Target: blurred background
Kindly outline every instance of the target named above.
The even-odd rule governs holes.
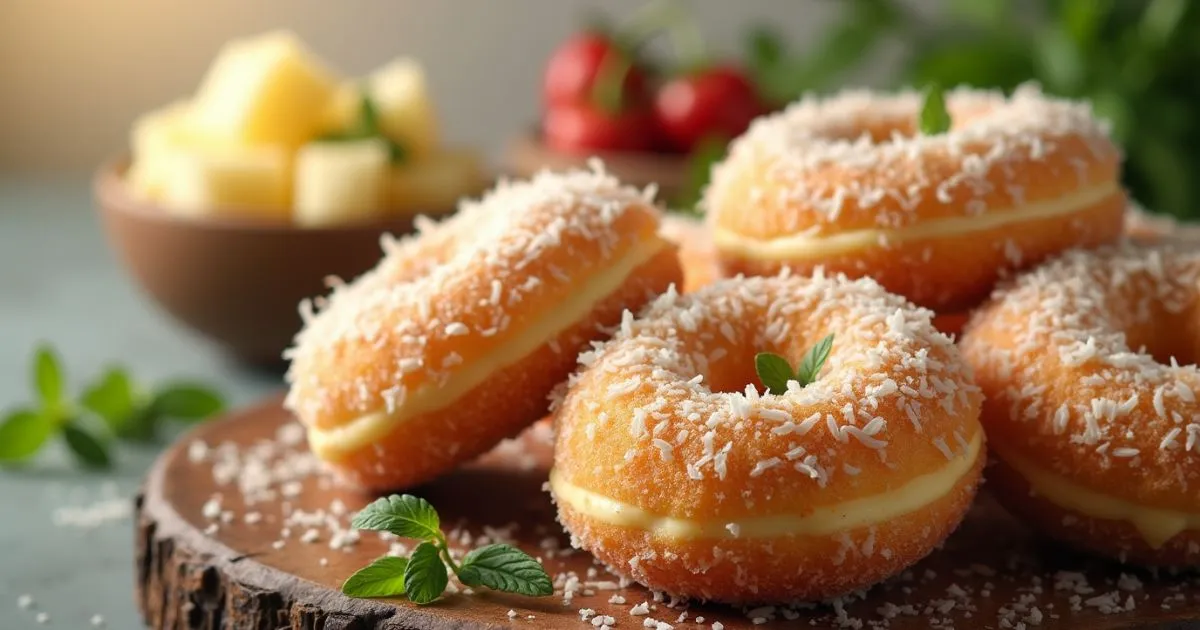
[[[74,0],[17,0],[0,4],[0,80],[4,88],[0,120],[0,172],[86,172],[125,144],[129,124],[138,114],[192,92],[220,45],[229,39],[281,27],[291,28],[312,48],[348,75],[362,73],[399,54],[412,55],[424,64],[447,139],[478,146],[496,158],[515,131],[536,121],[543,59],[591,13],[626,16],[644,3],[633,0],[603,2],[526,0],[374,1],[267,0],[191,3],[124,0],[79,3]],[[849,83],[883,86],[932,81],[1008,88],[1032,77],[1050,92],[1091,99],[1128,151],[1128,184],[1150,209],[1193,217],[1200,192],[1200,123],[1195,113],[1200,109],[1200,6],[1187,0],[756,0],[745,2],[699,0],[688,3],[713,51],[741,56],[752,28],[765,23],[778,30],[795,62],[791,91],[830,90]]]

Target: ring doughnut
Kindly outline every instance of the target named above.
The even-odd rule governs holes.
[[[1066,249],[1112,243],[1121,235],[1125,195],[1119,184],[1119,152],[1086,105],[1046,97],[1035,87],[1025,84],[1009,98],[998,92],[959,88],[945,95],[954,126],[948,133],[925,136],[915,130],[922,96],[912,90],[889,95],[852,90],[827,98],[806,98],[778,113],[759,119],[731,147],[729,156],[715,168],[703,202],[722,266],[727,274],[771,275],[784,266],[806,274],[817,266],[854,277],[871,276],[889,290],[940,313],[971,309],[986,297],[999,277]]]
[[[598,169],[560,175],[544,173],[527,182],[503,183],[478,202],[464,202],[456,215],[439,224],[422,224],[420,235],[384,243],[385,255],[376,268],[352,283],[335,288],[318,313],[305,312],[306,323],[290,353],[288,406],[306,426],[314,453],[353,484],[373,489],[395,489],[419,484],[480,453],[546,415],[548,393],[573,370],[576,355],[607,326],[618,324],[624,308],[636,308],[682,278],[674,246],[657,236],[659,212],[642,192],[624,186]]]
[[[682,286],[683,293],[689,293],[710,284],[722,276],[716,259],[716,253],[710,232],[702,221],[677,214],[669,214],[663,217],[661,224],[661,233],[663,237],[677,245],[684,278]]]
[[[997,463],[988,470],[989,486],[1007,507],[1054,538],[1124,560],[1151,564],[1200,565],[1200,371],[1193,363],[1200,348],[1200,253],[1128,245],[1094,252],[1072,252],[1014,280],[975,315],[960,344],[985,395],[982,417]]]
[[[784,275],[722,280],[687,296],[668,291],[636,318],[627,314],[613,340],[580,357],[581,368],[556,407],[556,450],[549,488],[571,540],[616,571],[650,588],[679,596],[734,603],[788,602],[835,596],[876,582],[921,559],[956,527],[974,496],[985,457],[984,436],[978,420],[980,396],[956,347],[930,324],[931,313],[887,292],[872,280],[818,275],[805,278]],[[782,396],[760,392],[755,375],[755,352],[776,351],[795,365],[810,345],[830,333],[836,334],[829,359],[816,381],[801,389],[794,380]]]

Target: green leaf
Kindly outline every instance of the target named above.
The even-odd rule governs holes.
[[[367,135],[378,135],[381,133],[378,120],[378,113],[374,101],[368,93],[367,89],[364,88],[360,104],[360,117],[358,124],[361,131]]]
[[[444,591],[448,583],[448,573],[437,546],[427,542],[423,542],[414,550],[409,559],[403,576],[406,592],[410,600],[418,604],[428,604],[439,598]]]
[[[1034,59],[1041,79],[1045,84],[1046,88],[1058,94],[1067,95],[1077,94],[1082,88],[1086,78],[1087,66],[1083,53],[1069,36],[1061,30],[1051,28],[1042,30],[1033,39],[1033,46],[1036,52]]]
[[[944,133],[950,129],[951,121],[946,106],[942,89],[935,83],[926,88],[924,100],[919,116],[919,127],[922,134],[933,135]]]
[[[343,584],[341,589],[343,593],[349,596],[363,598],[399,596],[405,594],[405,574],[408,564],[408,558],[385,556],[376,559],[369,565],[361,569],[349,577]]]
[[[50,418],[31,409],[19,409],[8,414],[0,423],[0,463],[13,463],[26,460],[36,454],[54,432],[55,424]]]
[[[751,29],[746,40],[747,65],[755,71],[778,66],[785,57],[785,45],[783,37],[777,29],[763,25]]]
[[[160,389],[154,396],[151,407],[157,414],[168,417],[189,420],[199,420],[207,418],[222,411],[226,405],[220,394],[208,387],[192,383],[175,383]]]
[[[150,404],[139,406],[129,415],[121,426],[113,429],[113,433],[119,437],[127,440],[146,443],[154,442],[158,436],[158,428],[160,417]]]
[[[951,87],[962,84],[1010,90],[1033,76],[1035,71],[1028,37],[1007,37],[1001,34],[978,36],[969,39],[965,36],[950,34],[940,36],[936,34],[928,41],[913,42],[915,54],[906,82],[917,85],[936,83],[944,87]]]
[[[1138,29],[1142,45],[1152,49],[1165,47],[1174,35],[1187,10],[1191,0],[1151,0],[1142,15],[1142,19]]]
[[[86,466],[98,468],[108,468],[111,464],[111,459],[106,445],[96,436],[76,421],[70,421],[63,426],[63,436],[68,447],[79,462]]]
[[[772,394],[781,395],[787,393],[787,382],[796,378],[787,359],[779,355],[768,352],[762,352],[755,355],[755,363],[756,371],[760,381]]]
[[[816,344],[803,359],[797,371],[797,376],[801,385],[805,386],[815,381],[821,369],[829,356],[834,338],[834,334],[829,334]]]
[[[500,591],[530,596],[547,596],[553,594],[553,584],[544,567],[532,557],[515,547],[504,544],[493,544],[470,551],[463,561],[458,573],[459,580],[469,586],[483,586]]]
[[[110,367],[98,381],[85,389],[80,401],[83,407],[91,411],[104,420],[113,432],[119,434],[125,426],[129,424],[135,410],[134,389],[128,373],[121,367]]]
[[[441,536],[439,516],[432,505],[423,499],[408,494],[394,495],[378,499],[367,506],[354,517],[351,526],[357,529],[380,531],[386,531],[398,536],[423,540],[435,540]]]
[[[64,387],[63,382],[63,373],[60,360],[54,350],[49,345],[42,345],[36,350],[33,367],[33,383],[40,401],[45,407],[57,407],[62,401]]]
[[[950,3],[950,9],[952,13],[976,26],[988,28],[998,28],[1006,24],[1012,4],[1009,0],[955,0]]]
[[[1090,49],[1097,40],[1103,23],[1113,8],[1114,0],[1060,0],[1058,10],[1058,21],[1066,34],[1080,49]]]

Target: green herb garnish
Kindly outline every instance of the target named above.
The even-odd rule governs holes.
[[[397,536],[416,539],[421,541],[408,558],[380,557],[343,582],[342,593],[354,597],[392,597],[404,595],[416,604],[427,604],[438,600],[448,583],[451,570],[465,586],[482,587],[529,596],[548,596],[554,592],[551,579],[539,562],[516,547],[504,544],[494,544],[472,550],[457,564],[451,556],[447,540],[441,531],[439,515],[429,502],[411,495],[392,495],[377,500],[366,507],[353,518],[351,525],[357,529],[389,532]]]
[[[780,395],[786,393],[788,381],[795,380],[803,387],[815,381],[831,351],[834,335],[829,334],[812,347],[801,362],[798,369],[794,372],[788,360],[780,355],[768,352],[758,353],[755,357],[756,372],[761,382],[771,394]]]
[[[383,141],[387,147],[389,154],[389,158],[392,164],[399,164],[405,161],[407,153],[403,146],[386,135],[379,125],[377,109],[373,100],[367,93],[366,88],[362,89],[358,118],[347,129],[322,135],[315,140],[319,142],[350,142],[363,140],[376,139]]]
[[[935,83],[930,85],[926,88],[923,104],[919,116],[919,127],[922,134],[927,135],[934,135],[944,133],[950,129],[951,121],[946,105],[943,92],[940,86]]]
[[[147,393],[137,388],[124,368],[111,367],[85,388],[77,401],[68,398],[65,374],[59,357],[50,346],[42,345],[35,351],[31,368],[34,403],[8,412],[0,421],[0,465],[21,463],[30,460],[55,436],[59,437],[81,465],[102,468],[112,465],[111,441],[113,437],[138,441],[154,440],[160,423],[167,418],[189,421],[202,420],[222,411],[225,405],[221,396],[207,386],[191,383],[170,384]]]

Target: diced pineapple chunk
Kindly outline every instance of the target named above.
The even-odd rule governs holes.
[[[288,153],[281,147],[263,147],[179,150],[164,163],[166,174],[164,180],[163,201],[168,210],[187,216],[234,216],[276,219],[287,219],[289,212],[290,177]]]
[[[401,58],[391,62],[372,73],[368,79],[370,94],[378,112],[380,127],[385,134],[403,146],[411,160],[420,160],[434,151],[439,142],[438,124],[434,107],[429,95],[425,74],[420,64],[413,59]]]
[[[325,133],[335,133],[345,131],[353,127],[358,120],[361,110],[362,88],[358,81],[351,80],[342,82],[335,90],[328,102],[322,117],[321,131]]]
[[[329,70],[309,53],[295,35],[283,30],[227,43],[219,52],[202,83],[196,97],[194,123],[198,131],[212,136],[250,144],[278,144],[295,148],[312,138],[321,128],[328,103],[336,87],[335,78]]]
[[[302,225],[323,225],[359,221],[382,214],[385,180],[390,158],[388,145],[382,139],[365,139],[355,141],[310,143],[301,148],[296,157],[294,196],[295,221]]]
[[[396,214],[414,214],[424,212],[435,212],[453,209],[460,198],[478,193],[485,185],[483,171],[480,159],[474,152],[460,149],[445,149],[433,154],[422,160],[402,164],[391,170],[388,191],[388,212]]]
[[[127,180],[134,197],[150,200],[161,200],[166,172],[165,165],[171,153],[189,142],[188,119],[190,105],[184,100],[147,113],[138,118],[132,126],[130,142],[132,160],[127,175]]]

